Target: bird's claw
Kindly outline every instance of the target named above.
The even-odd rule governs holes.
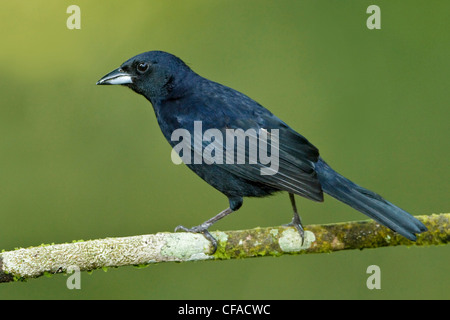
[[[298,218],[297,220],[295,216],[290,223],[282,225],[288,227],[295,227],[297,230],[301,238],[301,245],[305,244],[304,243],[304,232],[305,234],[301,221],[300,222]]]
[[[180,225],[175,228],[175,232],[180,231],[188,232],[193,233],[202,233],[207,240],[209,240],[213,248],[211,254],[213,254],[216,252],[218,245],[217,241],[206,228],[201,225],[192,227],[193,228],[187,228],[181,225]]]

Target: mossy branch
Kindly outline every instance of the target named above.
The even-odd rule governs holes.
[[[65,273],[75,267],[81,271],[89,271],[94,269],[134,265],[141,266],[159,262],[182,261],[215,260],[264,256],[279,256],[285,254],[320,253],[343,250],[373,248],[402,245],[417,246],[448,244],[450,239],[450,213],[439,214],[416,216],[428,227],[429,231],[419,235],[416,242],[410,241],[373,221],[364,221],[340,223],[324,225],[312,225],[306,226],[305,238],[303,242],[294,227],[274,227],[222,232],[221,231],[211,232],[218,240],[218,248],[215,254],[210,255],[211,243],[200,234],[184,233],[165,233],[117,238],[111,238],[25,248],[0,253],[0,283],[39,277],[45,274]]]

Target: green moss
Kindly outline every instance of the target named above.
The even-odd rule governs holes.
[[[278,242],[282,231],[286,231],[284,227],[279,227],[277,228],[257,228],[249,230],[231,231],[226,233],[227,237],[218,238],[218,248],[214,255],[214,259],[236,259],[261,256],[281,256],[284,252],[280,247]]]
[[[48,278],[52,277],[53,275],[53,273],[46,271],[43,273],[43,277],[44,276]]]
[[[19,276],[13,276],[13,281],[16,282],[26,282],[27,280],[26,278]]]

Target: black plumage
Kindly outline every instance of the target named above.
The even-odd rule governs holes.
[[[201,134],[210,129],[226,138],[228,130],[241,130],[248,133],[246,138],[248,149],[245,150],[245,163],[238,164],[235,157],[233,163],[226,162],[227,143],[215,140],[216,146],[223,148],[222,160],[215,163],[187,163],[187,166],[208,183],[228,197],[230,206],[214,217],[200,225],[189,229],[181,226],[176,228],[193,232],[202,232],[216,245],[214,238],[208,233],[208,228],[219,219],[236,210],[242,205],[243,197],[264,197],[279,191],[288,191],[295,211],[292,223],[302,234],[303,230],[300,219],[295,209],[294,194],[316,201],[323,201],[323,191],[411,240],[416,240],[416,234],[425,231],[426,227],[410,214],[387,201],[377,194],[353,183],[330,168],[320,156],[318,149],[305,138],[254,100],[235,90],[202,77],[197,74],[180,59],[168,53],[160,51],[151,51],[136,56],[123,63],[120,67],[103,77],[97,84],[120,84],[128,87],[147,98],[152,104],[162,132],[173,148],[179,142],[172,139],[173,132],[178,129],[183,129],[191,134],[191,157],[202,156],[202,152],[212,141],[197,137],[201,143],[201,150],[194,146],[195,135],[200,135],[195,129],[195,122],[201,123],[202,130]],[[265,130],[270,141],[266,147],[277,154],[278,167],[270,174],[261,174],[261,169],[269,167],[261,161],[250,162],[251,155],[249,151],[260,148],[261,130]],[[238,151],[235,143],[233,152],[237,155]],[[273,135],[274,130],[278,132],[278,137]]]

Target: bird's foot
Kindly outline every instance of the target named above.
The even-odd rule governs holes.
[[[292,226],[296,228],[302,240],[302,246],[304,243],[304,230],[299,216],[294,214],[294,216],[291,222],[287,224],[285,224],[282,226],[292,227]]]
[[[213,254],[216,252],[218,244],[216,239],[215,239],[204,225],[195,226],[191,228],[187,228],[181,225],[180,225],[175,228],[175,232],[180,231],[188,232],[193,233],[202,233],[207,240],[209,240],[213,248],[211,254]]]

